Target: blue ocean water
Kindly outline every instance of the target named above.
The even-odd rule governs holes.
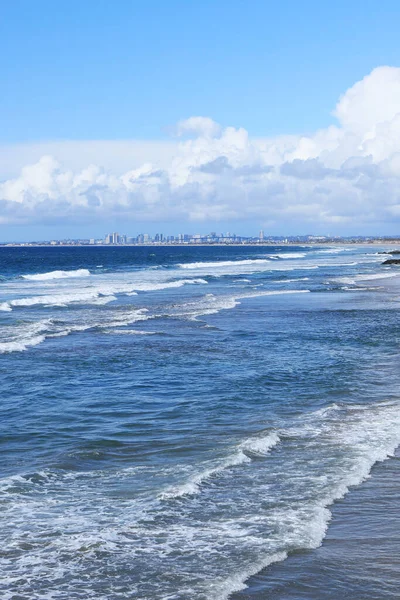
[[[399,370],[398,366],[400,279],[395,267],[384,267],[382,247],[245,247],[0,248],[0,589],[3,600],[75,599],[118,600],[222,600],[230,598],[338,598],[344,589],[353,600],[395,598],[397,569],[373,575],[383,579],[374,589],[367,576],[364,585],[330,581],[332,596],[324,595],[321,560],[312,559],[323,541],[329,549],[331,512],[335,502],[345,497],[343,525],[332,523],[332,533],[348,524],[349,533],[360,510],[356,500],[361,489],[379,512],[379,486],[371,484],[374,480],[395,486],[396,474],[378,470],[394,454],[400,442]],[[375,520],[365,507],[365,540],[372,532]],[[386,519],[397,506],[386,504]],[[310,585],[299,589],[302,576]]]

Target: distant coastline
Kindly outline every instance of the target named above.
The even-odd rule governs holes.
[[[377,238],[363,240],[343,239],[316,241],[268,240],[261,242],[201,242],[197,243],[189,242],[151,242],[141,243],[111,244],[99,243],[93,244],[86,242],[75,241],[51,243],[49,242],[16,242],[0,243],[0,248],[32,248],[36,247],[63,248],[116,248],[139,247],[157,248],[176,247],[184,248],[189,247],[246,247],[299,246],[309,247],[320,246],[337,246],[348,245],[361,247],[371,245],[400,245],[400,238],[391,238],[383,239]]]

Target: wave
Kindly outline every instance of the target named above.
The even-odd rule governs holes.
[[[35,336],[31,336],[21,340],[16,340],[8,342],[0,342],[0,354],[10,353],[15,352],[21,352],[26,350],[31,347],[41,344],[47,337],[43,335],[37,335]]]
[[[83,277],[87,277],[91,275],[90,271],[86,269],[78,269],[69,271],[57,270],[45,273],[41,273],[29,275],[22,275],[23,279],[35,281],[44,281],[49,280],[70,278]]]
[[[336,282],[345,284],[350,285],[357,285],[357,282],[361,281],[371,281],[383,279],[392,278],[400,275],[396,272],[390,272],[388,273],[383,273],[363,274],[359,274],[352,277],[340,277],[333,280]]]
[[[343,252],[347,251],[351,251],[351,249],[343,248],[330,248],[328,249],[324,249],[316,250],[316,252],[323,254],[334,254]]]
[[[113,319],[95,320],[89,321],[83,324],[72,324],[60,323],[52,319],[41,320],[37,322],[21,325],[14,327],[7,340],[0,343],[0,354],[26,351],[31,347],[36,346],[51,338],[65,337],[73,333],[83,332],[92,329],[106,329],[119,328],[152,318],[148,313],[146,308],[126,310],[120,315],[113,315]],[[133,334],[138,332],[129,331]]]
[[[248,588],[246,581],[261,572],[262,570],[275,563],[284,561],[288,556],[287,552],[279,552],[255,561],[244,570],[240,572],[232,573],[228,580],[224,579],[218,580],[212,585],[212,588],[207,596],[208,600],[229,600],[229,599],[233,593],[242,591]]]
[[[265,457],[272,448],[280,441],[278,436],[274,431],[272,433],[262,437],[252,437],[239,444],[228,456],[219,463],[211,465],[190,478],[188,481],[176,486],[171,487],[161,493],[160,498],[164,500],[168,500],[196,494],[200,492],[203,484],[215,478],[227,470],[239,465],[251,462],[253,457]]]
[[[285,295],[310,293],[310,290],[280,290],[258,291],[249,293],[237,294],[229,296],[216,296],[212,294],[208,294],[196,301],[185,303],[177,307],[177,312],[171,315],[184,316],[195,321],[198,317],[216,314],[223,310],[230,310],[235,308],[239,305],[241,300],[267,296]]]
[[[43,594],[70,597],[72,590],[79,597],[95,596],[99,600],[105,600],[115,595],[115,585],[125,585],[124,574],[134,555],[136,571],[141,579],[130,578],[130,590],[135,596],[183,600],[228,600],[232,593],[246,588],[246,581],[271,563],[284,560],[293,552],[319,547],[325,535],[331,516],[329,506],[369,476],[373,465],[392,456],[400,441],[400,403],[388,402],[364,406],[334,405],[280,424],[276,431],[251,436],[232,446],[225,458],[198,466],[198,475],[205,474],[205,479],[197,482],[200,492],[167,498],[155,496],[157,488],[162,494],[165,483],[158,462],[146,471],[157,483],[149,494],[140,492],[140,470],[126,475],[130,489],[139,489],[135,497],[115,502],[115,494],[104,494],[104,481],[98,478],[106,477],[107,490],[121,485],[121,469],[70,473],[35,473],[28,478],[15,476],[3,482],[6,496],[2,512],[4,523],[13,522],[13,548],[30,550],[17,552],[7,567],[7,575],[19,584],[20,595],[28,598],[32,588],[42,585]],[[43,573],[53,572],[60,567],[72,577],[66,581],[43,578]],[[67,505],[67,520],[60,504],[67,490],[73,501]],[[263,456],[251,458],[245,452],[261,451]],[[227,467],[242,454],[248,459]],[[95,576],[100,592],[89,581]],[[272,452],[276,436],[280,438],[277,448]],[[107,561],[99,560],[102,551],[106,552]],[[263,438],[267,441],[265,447],[258,446]],[[166,559],[168,563],[168,575],[164,576]],[[170,466],[166,465],[167,479],[171,473]],[[110,567],[116,575],[110,581]],[[25,525],[29,515],[29,531]],[[160,574],[155,583],[154,573]]]
[[[270,254],[271,258],[290,259],[296,259],[303,258],[307,255],[304,253],[293,253],[287,252],[289,253],[279,253],[271,255]]]
[[[135,330],[128,329],[104,329],[103,332],[108,334],[119,335],[154,335],[158,333],[154,331]]]
[[[197,270],[203,276],[221,277],[231,275],[243,275],[266,271],[277,272],[283,272],[299,270],[311,270],[318,269],[319,265],[307,264],[293,266],[293,264],[284,264],[285,261],[262,259],[238,261],[224,261],[187,263],[178,265],[180,269],[193,270]]]
[[[306,451],[305,460],[297,461],[295,455],[288,454],[289,465],[281,464],[275,476],[287,480],[287,497],[277,498],[276,506],[266,514],[262,511],[252,514],[249,505],[244,516],[244,523],[251,523],[252,558],[240,562],[230,576],[209,585],[206,596],[211,600],[228,600],[232,593],[248,588],[246,581],[271,563],[285,560],[294,550],[310,550],[320,546],[326,534],[331,517],[330,506],[349,492],[352,487],[359,485],[369,477],[373,466],[393,456],[400,443],[400,405],[395,402],[383,402],[370,406],[340,406],[336,404],[299,418],[297,426],[276,431],[282,443],[295,444],[296,452]],[[265,531],[272,531],[266,544]],[[273,470],[273,465],[269,461],[267,470]],[[307,474],[307,460],[311,468]],[[242,542],[239,531],[238,544]],[[325,470],[319,471],[325,464]]]
[[[103,319],[99,319],[99,314],[83,324],[78,323],[68,324],[48,319],[13,327],[9,339],[0,343],[0,353],[19,352],[40,344],[49,338],[61,337],[95,328],[104,328],[108,329],[124,327],[137,321],[163,316],[158,314],[152,315],[148,314],[148,309],[142,308],[135,308],[127,311],[113,312],[111,319],[106,312]],[[212,294],[208,294],[196,301],[182,304],[164,316],[170,317],[182,317],[194,320],[201,316],[216,314],[223,310],[230,310],[240,304],[240,300],[266,296],[308,293],[310,290],[270,290],[230,296],[217,297]],[[46,306],[61,307],[66,306],[71,303],[98,304],[102,305],[116,300],[116,296],[102,296],[95,292],[70,295],[41,296],[14,300],[6,304],[9,310],[16,306],[32,306],[38,304]],[[202,283],[206,280],[180,280],[172,283],[172,287],[179,287],[187,283],[198,282]],[[8,310],[0,305],[0,309]],[[138,332],[132,331],[132,335]]]
[[[189,263],[181,263],[177,265],[179,268],[191,270],[200,269],[210,269],[223,267],[228,268],[235,267],[268,266],[275,270],[273,259],[279,258],[284,259],[296,259],[305,257],[307,255],[303,253],[277,253],[279,254],[268,255],[268,258],[250,259],[226,261],[197,262]]]
[[[199,285],[209,283],[204,279],[183,279],[174,281],[155,283],[142,283],[106,284],[88,287],[83,291],[57,291],[53,294],[47,294],[9,300],[0,304],[0,311],[10,311],[14,308],[21,307],[30,307],[39,305],[44,306],[61,307],[65,307],[71,304],[89,304],[100,305],[109,303],[117,299],[115,294],[137,295],[137,292],[147,292],[179,287],[191,284]]]
[[[57,307],[64,307],[70,304],[76,303],[79,304],[87,304],[95,302],[102,296],[101,292],[95,289],[89,290],[85,292],[60,293],[13,299],[3,303],[0,306],[0,310],[9,311],[18,307],[30,307],[39,305]]]
[[[247,260],[227,261],[198,262],[190,263],[181,263],[177,265],[179,268],[186,269],[201,269],[208,268],[231,267],[241,266],[262,265],[271,264],[271,261],[267,259],[245,259]]]
[[[300,278],[286,279],[274,280],[273,283],[284,283],[282,284],[291,283],[295,283],[301,281],[308,281],[311,279],[308,277],[298,277]]]
[[[310,289],[304,289],[302,290],[273,290],[260,292],[251,294],[241,295],[240,298],[241,299],[256,297],[263,296],[286,295],[295,294],[310,293]]]
[[[53,322],[50,318],[33,323],[30,323],[26,325],[20,325],[14,328],[5,341],[0,342],[0,354],[24,351],[31,347],[41,344],[46,338],[46,334],[52,326]]]
[[[174,281],[161,283],[151,283],[135,284],[134,289],[137,291],[156,291],[165,289],[169,289],[178,288],[183,286],[192,284],[196,285],[205,284],[209,283],[204,279],[198,278],[196,279],[182,279]]]

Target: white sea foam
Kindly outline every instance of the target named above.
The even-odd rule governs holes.
[[[42,343],[47,339],[52,338],[64,337],[74,333],[83,332],[94,328],[108,329],[119,328],[152,318],[148,314],[148,310],[144,308],[123,311],[119,314],[107,315],[101,320],[89,319],[84,323],[56,323],[51,319],[40,320],[40,321],[18,325],[11,329],[7,339],[0,343],[0,354],[15,352],[21,352],[38,345]]]
[[[249,457],[244,454],[242,450],[240,450],[228,457],[218,465],[207,468],[203,471],[195,475],[186,482],[179,485],[171,487],[160,494],[160,498],[165,500],[170,499],[183,497],[184,496],[198,494],[201,488],[201,485],[229,468],[251,461]]]
[[[317,264],[307,262],[305,265],[303,261],[293,262],[270,258],[272,259],[251,259],[231,261],[219,261],[205,262],[183,263],[176,265],[181,269],[192,270],[203,276],[209,276],[216,277],[245,275],[260,272],[284,272],[298,270],[311,270],[320,268]]]
[[[250,565],[244,570],[232,573],[228,579],[221,579],[214,582],[209,585],[207,591],[207,600],[229,600],[232,594],[236,592],[242,591],[248,588],[246,581],[251,577],[255,575],[273,563],[284,561],[288,555],[286,552],[278,552],[257,560],[250,566]]]
[[[287,295],[296,294],[310,293],[310,289],[307,289],[303,290],[271,290],[252,294],[240,295],[240,299],[262,296]]]
[[[105,295],[103,296],[99,296],[90,301],[90,304],[97,305],[105,305],[111,302],[117,301],[117,297],[114,295]]]
[[[274,432],[260,437],[253,437],[243,441],[225,458],[218,463],[207,466],[201,471],[192,476],[188,481],[163,491],[160,495],[161,499],[166,500],[191,495],[198,494],[201,490],[202,484],[208,482],[224,472],[228,469],[243,464],[250,463],[253,457],[265,457],[268,453],[279,441],[279,436]]]
[[[5,537],[10,522],[13,528],[8,547],[13,553],[13,560],[0,556],[10,591],[17,581],[21,597],[30,597],[30,590],[36,586],[43,598],[76,596],[104,600],[114,595],[116,587],[125,584],[126,566],[135,563],[130,590],[135,596],[174,600],[227,600],[233,592],[245,589],[247,580],[271,563],[284,560],[290,552],[318,547],[325,535],[331,515],[329,505],[369,476],[373,464],[390,456],[400,441],[400,406],[395,401],[361,406],[332,405],[281,425],[279,451],[257,457],[207,475],[209,485],[199,484],[207,493],[184,494],[180,499],[152,497],[138,493],[134,498],[121,498],[116,504],[114,495],[105,493],[102,477],[106,477],[106,489],[111,490],[120,485],[121,471],[71,473],[67,481],[48,473],[29,480],[15,476],[5,483],[1,519]],[[260,436],[255,435],[232,447],[232,456],[237,456],[250,439],[252,449]],[[142,480],[134,472],[127,476],[131,490]],[[158,465],[154,468],[153,481],[160,475]],[[222,466],[222,460],[206,468]],[[170,567],[165,577],[165,560]],[[101,552],[106,552],[106,560],[101,560]],[[110,581],[110,567],[115,575]],[[151,576],[158,573],[157,581]]]
[[[334,254],[343,252],[347,251],[351,251],[351,249],[343,248],[327,248],[329,249],[324,249],[316,250],[316,252],[324,254],[326,253],[329,254]]]
[[[108,334],[119,335],[143,335],[145,336],[150,335],[154,335],[158,332],[150,331],[139,330],[123,329],[104,329],[103,332]]]
[[[67,323],[54,325],[51,320],[39,321],[42,325],[36,331],[35,324],[15,328],[14,335],[0,344],[0,353],[23,351],[33,346],[38,345],[48,338],[66,336],[72,333],[82,332],[97,327],[110,329],[115,328],[121,328],[137,321],[146,320],[158,316],[149,314],[147,309],[134,308],[129,310],[115,311],[109,313],[94,315],[90,318],[85,318],[85,323]],[[310,290],[268,290],[230,296],[215,296],[209,293],[199,300],[179,305],[168,315],[182,317],[194,320],[201,316],[216,314],[223,310],[233,309],[240,304],[240,300],[266,296],[306,293]],[[51,307],[65,307],[71,303],[99,305],[107,304],[117,299],[112,295],[101,295],[99,291],[93,290],[86,292],[38,296],[13,300],[0,306],[4,310],[9,310],[13,307],[28,307],[36,305]],[[207,282],[201,279],[195,280],[179,280],[173,283],[172,287],[179,287],[188,283],[195,283],[202,284]],[[102,292],[106,294],[104,287]]]
[[[13,308],[20,307],[46,306],[63,307],[73,304],[91,304],[98,305],[110,303],[116,300],[116,294],[137,295],[137,292],[147,292],[177,288],[187,285],[204,285],[208,283],[205,279],[195,278],[197,279],[181,279],[173,281],[155,282],[113,282],[87,286],[83,288],[69,288],[55,289],[54,293],[12,299],[0,304],[0,311],[11,311]]]
[[[10,312],[12,309],[9,303],[7,302],[4,302],[0,303],[0,311],[6,312]]]
[[[216,314],[223,310],[231,310],[240,304],[240,300],[262,297],[281,295],[287,295],[308,293],[311,291],[307,289],[305,290],[279,290],[257,291],[247,293],[243,293],[227,296],[215,296],[212,294],[207,294],[202,298],[194,302],[183,303],[177,310],[177,316],[185,316],[195,321],[198,317]]]
[[[307,255],[304,253],[294,253],[287,252],[289,253],[279,253],[271,255],[269,255],[273,258],[276,257],[282,259],[296,259],[303,258]]]
[[[27,280],[38,281],[43,281],[56,279],[60,279],[82,277],[86,277],[90,276],[90,271],[86,269],[79,269],[70,271],[56,270],[51,272],[34,274],[24,275],[22,277]]]
[[[396,277],[400,274],[396,272],[389,272],[387,273],[382,273],[360,274],[349,277],[342,277],[336,278],[332,281],[349,285],[356,285],[360,281],[371,281]]]
[[[196,279],[182,279],[168,282],[152,283],[141,283],[135,284],[134,289],[138,291],[156,291],[165,289],[169,289],[178,288],[183,286],[192,284],[197,285],[204,284],[202,285],[209,283],[204,279],[198,278]]]
[[[52,319],[47,319],[36,322],[23,325],[18,325],[5,335],[4,333],[5,341],[0,342],[0,354],[7,353],[24,351],[31,347],[41,344],[46,338],[46,332],[49,332],[52,326]]]
[[[1,307],[2,310],[11,310],[16,307],[30,307],[39,305],[56,306],[65,306],[76,303],[79,304],[83,304],[96,302],[101,295],[99,290],[88,288],[88,290],[82,292],[72,291],[68,291],[52,294],[40,295],[22,298],[16,298],[2,304]]]
[[[251,437],[242,442],[239,447],[241,451],[245,452],[251,458],[255,456],[261,457],[266,456],[271,449],[280,441],[279,435],[275,431],[266,435],[265,434],[257,437]]]
[[[286,560],[288,549],[312,549],[318,547],[325,536],[331,516],[329,506],[348,493],[350,488],[358,485],[368,478],[374,464],[385,460],[393,455],[400,442],[400,405],[395,402],[383,402],[375,405],[340,407],[336,404],[299,418],[299,426],[282,432],[282,436],[287,435],[303,438],[311,450],[315,445],[315,453],[320,456],[315,462],[323,465],[326,452],[334,456],[337,450],[345,454],[341,464],[324,474],[312,476],[303,473],[304,482],[300,481],[302,475],[294,462],[285,475],[290,478],[293,474],[293,483],[300,482],[300,489],[304,486],[305,493],[311,486],[316,486],[312,497],[307,500],[307,496],[299,506],[273,508],[267,518],[262,513],[255,522],[265,523],[266,528],[271,522],[278,533],[280,552],[278,548],[274,552],[268,553],[253,564],[247,563],[224,581],[219,581],[216,588],[212,582],[208,589],[207,597],[214,600],[228,600],[232,592],[245,589],[247,580],[272,562]],[[332,462],[328,455],[328,461]]]
[[[108,328],[113,327],[121,327],[132,324],[138,321],[142,321],[147,320],[152,318],[152,316],[148,314],[148,309],[144,308],[139,309],[133,309],[126,311],[124,311],[120,314],[114,314],[112,320],[98,321],[91,326],[94,327]]]
[[[7,342],[0,342],[0,354],[6,353],[17,352],[21,352],[26,350],[31,347],[41,344],[45,339],[45,335],[39,335],[35,336],[32,336],[23,340],[18,341],[18,340]]]
[[[308,281],[311,279],[308,277],[300,277],[298,278],[288,279],[274,280],[273,283],[284,283],[282,284],[291,283],[296,283],[300,281]]]
[[[189,263],[182,263],[177,266],[183,269],[204,269],[226,267],[233,267],[266,265],[271,264],[271,261],[267,259],[245,259],[247,260],[225,261],[199,262]]]

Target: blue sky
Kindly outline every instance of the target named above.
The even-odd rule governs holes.
[[[207,115],[224,125],[244,126],[253,136],[308,132],[331,123],[332,102],[353,83],[380,64],[397,64],[399,59],[398,29],[400,6],[398,2],[354,1],[350,2],[290,1],[277,2],[262,0],[164,1],[90,0],[46,1],[15,0],[2,3],[0,33],[2,92],[0,99],[0,138],[2,142],[51,139],[87,139],[160,138],[167,126],[192,115]]]
[[[2,3],[0,29],[0,144],[2,148],[56,141],[121,140],[170,141],[176,123],[192,116],[205,116],[225,127],[244,128],[252,139],[304,134],[310,135],[337,122],[332,112],[341,95],[377,67],[399,65],[398,25],[400,16],[400,3],[392,1],[315,2],[242,0],[165,1],[89,0],[82,1],[14,0]],[[7,231],[0,229],[0,239],[21,232],[24,238],[46,226],[39,216],[6,221]],[[217,216],[218,226],[210,215],[202,220],[203,226],[221,229],[237,218],[228,212]],[[90,232],[82,214],[70,227]],[[0,173],[4,181],[22,166],[16,160],[15,168]],[[62,234],[61,215],[59,226],[55,214],[51,226]],[[250,228],[262,221],[262,215],[249,220]],[[154,230],[166,215],[155,215]],[[184,226],[185,218],[178,215],[176,227]],[[94,235],[105,229],[100,219]],[[107,168],[111,158],[106,156],[103,162]],[[277,232],[281,225],[275,220],[273,227]],[[162,159],[156,151],[155,165]],[[280,229],[293,230],[294,224]]]

